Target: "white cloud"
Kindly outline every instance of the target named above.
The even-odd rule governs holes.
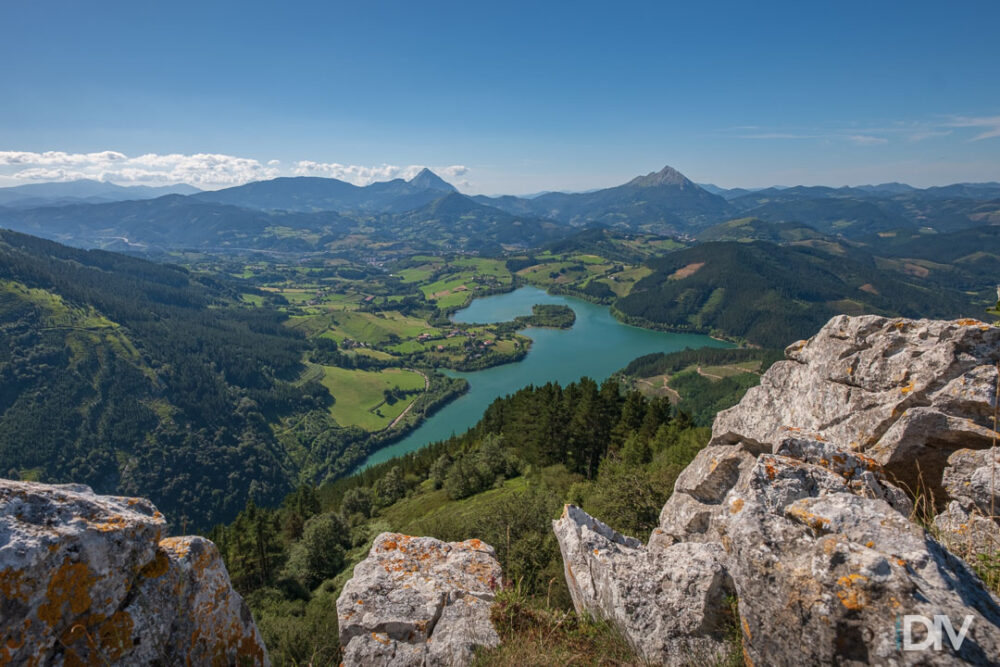
[[[930,129],[926,130],[919,130],[911,134],[907,137],[907,141],[913,143],[922,141],[927,139],[947,136],[953,133],[951,130],[933,130]]]
[[[127,184],[163,184],[184,182],[204,187],[217,187],[237,185],[250,181],[276,177],[279,172],[274,164],[262,165],[258,160],[221,154],[160,154],[150,153],[132,157],[116,151],[105,151],[88,153],[0,151],[0,176],[27,182],[77,180],[85,178]]]
[[[462,177],[469,173],[469,168],[463,165],[433,166],[415,165],[401,166],[385,164],[377,166],[348,165],[337,163],[322,163],[306,160],[295,163],[293,174],[303,176],[321,176],[335,178],[360,186],[368,185],[372,183],[400,178],[406,180],[413,179],[423,168],[428,168],[446,181],[461,187],[468,187],[472,184]]]
[[[309,161],[297,161],[285,165],[277,158],[263,162],[254,159],[222,154],[201,153],[191,154],[172,153],[168,154],[149,153],[131,157],[121,152],[108,150],[88,153],[8,151],[0,151],[0,184],[6,185],[15,183],[91,179],[129,185],[136,184],[162,185],[183,182],[210,189],[238,185],[253,181],[274,178],[281,175],[307,175],[331,177],[362,185],[399,178],[410,179],[423,169],[423,165],[396,166],[388,164],[369,166]],[[442,178],[461,187],[469,187],[470,183],[463,178],[469,173],[469,168],[463,165],[429,167]]]
[[[887,138],[869,135],[848,135],[848,140],[857,145],[871,146],[872,145],[883,145],[889,143]]]
[[[772,140],[796,140],[817,139],[822,138],[821,136],[813,135],[786,133],[775,132],[773,133],[767,133],[744,135],[742,135],[738,138],[747,139]]]
[[[408,180],[417,175],[426,166],[420,165],[399,166],[386,164],[374,167],[355,165],[346,165],[338,163],[322,163],[304,160],[295,163],[294,174],[304,176],[324,176],[346,181],[356,185],[362,186],[381,181],[385,181],[400,178]],[[469,168],[460,164],[440,167],[428,167],[442,178],[450,182],[466,186],[466,181],[458,179],[468,173]]]
[[[127,159],[124,154],[113,151],[106,151],[90,153],[67,153],[59,151],[49,151],[40,153],[19,151],[0,151],[0,165],[21,165],[60,166],[95,164],[108,164]]]
[[[1000,116],[978,117],[971,117],[957,116],[945,125],[952,127],[958,127],[975,128],[984,130],[977,135],[971,138],[970,141],[978,141],[990,138],[1000,137]]]

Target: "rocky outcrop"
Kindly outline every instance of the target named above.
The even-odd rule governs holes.
[[[246,605],[230,584],[228,575],[214,544],[199,537],[161,538],[166,521],[147,499],[100,496],[84,485],[50,485],[0,480],[0,664],[94,664],[131,665],[154,664],[268,664],[264,645]]]
[[[501,584],[501,570],[492,547],[476,539],[455,543],[447,543],[428,537],[414,537],[384,532],[376,538],[367,558],[357,565],[337,601],[339,628],[344,664],[350,667],[355,665],[436,666],[471,664],[476,647],[492,647],[499,644],[499,637],[490,620],[490,613],[495,591]]]
[[[948,545],[956,534],[983,545],[998,529],[988,510],[994,504],[992,435],[1000,330],[975,321],[945,322],[836,317],[813,338],[789,347],[786,361],[774,365],[736,407],[718,415],[710,443],[682,473],[646,546],[619,535],[572,507],[554,525],[566,562],[566,574],[578,610],[612,620],[647,661],[665,664],[687,664],[689,650],[717,656],[722,652],[719,596],[729,589],[737,595],[744,657],[755,664],[927,665],[1000,663],[1000,601],[988,591],[969,566],[913,521],[914,506],[904,488],[936,498],[936,523]],[[948,617],[956,633],[968,621],[967,635],[957,644],[944,635],[941,650],[905,651],[904,617]],[[925,628],[918,620],[912,640],[919,643]],[[682,577],[683,573],[699,573],[699,587]],[[675,619],[679,612],[697,615],[681,624]],[[703,585],[706,578],[719,582],[717,588]],[[668,636],[649,640],[653,629]]]
[[[787,360],[775,364],[737,406],[719,414],[714,423],[711,445],[749,443],[771,448],[795,433],[811,434],[873,458],[914,493],[928,490],[943,507],[948,497],[941,480],[950,455],[960,449],[985,449],[993,446],[993,422],[1000,351],[1000,329],[975,320],[940,321],[836,316],[811,339],[793,344],[785,352]]]
[[[567,505],[561,518],[552,523],[563,555],[565,575],[577,613],[608,619],[620,629],[640,655],[651,662],[675,665],[712,664],[724,656],[726,648],[724,640],[727,623],[725,597],[733,592],[732,581],[722,564],[725,553],[720,544],[711,543],[678,543],[661,548],[644,546],[636,539],[623,536],[574,506]]]

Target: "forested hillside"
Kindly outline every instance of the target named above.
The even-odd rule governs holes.
[[[0,231],[0,331],[6,344],[0,347],[0,456],[5,477],[89,484],[101,492],[150,496],[167,515],[202,526],[233,516],[251,498],[275,504],[293,487],[303,469],[328,467],[352,445],[360,451],[364,433],[323,421],[323,435],[309,438],[300,452],[279,443],[270,425],[288,414],[324,414],[333,397],[319,382],[293,383],[301,369],[300,360],[312,344],[282,325],[283,315],[270,308],[247,308],[236,305],[234,285],[177,268],[101,251],[82,251],[12,232]]]
[[[615,307],[628,322],[679,330],[714,332],[767,347],[781,347],[811,334],[834,315],[868,313],[914,317],[982,317],[988,295],[967,293],[953,286],[924,280],[920,272],[886,270],[873,256],[858,248],[830,253],[817,248],[758,242],[710,242],[647,261],[653,272],[637,283],[628,295],[616,301]]]
[[[319,489],[301,487],[276,510],[251,505],[230,525],[217,527],[210,535],[222,551],[235,586],[246,596],[276,665],[333,663],[338,657],[335,599],[378,532],[395,531],[452,540],[477,538],[495,546],[508,589],[546,602],[551,619],[543,651],[558,651],[561,644],[581,642],[597,665],[609,644],[616,647],[613,634],[566,617],[571,605],[562,570],[562,561],[550,523],[565,502],[575,502],[621,531],[642,535],[657,524],[659,510],[671,492],[676,477],[708,438],[707,429],[692,428],[685,414],[674,416],[668,400],[643,398],[638,392],[623,393],[614,379],[600,385],[587,378],[564,387],[554,383],[524,389],[494,402],[468,434],[435,444]],[[521,620],[527,623],[548,623],[540,613]]]

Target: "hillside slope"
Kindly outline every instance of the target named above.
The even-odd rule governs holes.
[[[236,305],[234,286],[181,269],[100,251],[82,251],[8,231],[0,231],[0,330],[7,344],[0,346],[0,474],[16,479],[87,483],[100,492],[149,496],[180,523],[189,519],[204,527],[233,516],[250,499],[275,503],[296,484],[302,467],[316,461],[330,465],[343,449],[362,435],[334,427],[308,451],[291,452],[281,445],[268,424],[284,415],[305,414],[326,406],[334,399],[320,384],[293,385],[309,343],[281,325],[281,314],[267,308],[246,309]]]
[[[681,330],[717,332],[767,347],[782,347],[790,342],[807,336],[836,313],[947,317],[980,315],[986,304],[976,305],[976,296],[938,285],[922,283],[918,277],[880,269],[874,257],[858,250],[842,255],[807,247],[783,246],[765,242],[710,242],[690,248],[647,262],[653,273],[637,283],[629,294],[615,303],[615,307],[630,322]]]

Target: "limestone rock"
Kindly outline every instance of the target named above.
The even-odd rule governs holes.
[[[726,562],[738,593],[745,654],[756,664],[782,665],[815,664],[865,665],[919,664],[938,665],[955,664],[956,656],[971,664],[994,664],[1000,653],[1000,600],[990,594],[970,568],[884,500],[863,495],[833,469],[784,456],[761,455],[748,479],[733,489],[727,501],[730,511],[718,527],[727,550]],[[957,652],[901,652],[897,619],[903,615],[947,615],[958,629],[967,615],[972,617],[969,633]]]
[[[107,664],[120,665],[206,663],[268,665],[264,645],[245,604],[230,585],[228,575],[213,544],[201,538],[176,538],[160,540],[165,521],[149,500],[101,496],[82,485],[50,485],[0,480],[0,664]]]
[[[940,530],[947,545],[958,554],[981,553],[989,551],[1000,552],[1000,447],[984,450],[961,449],[951,454],[943,474],[943,486],[949,497],[953,499],[945,510],[935,517],[935,526]]]
[[[725,654],[725,596],[732,591],[732,583],[722,564],[724,552],[720,544],[692,542],[646,548],[637,540],[618,533],[574,506],[567,504],[561,518],[552,524],[562,552],[567,583],[577,612],[610,621],[617,626],[640,656],[651,663],[672,665],[711,664]]]
[[[935,527],[941,531],[942,538],[950,550],[963,557],[969,554],[982,554],[991,551],[1000,554],[1000,529],[996,522],[974,509],[970,511],[965,509],[959,501],[952,501],[946,509],[934,518]]]
[[[982,515],[1000,514],[1000,444],[996,449],[984,450],[976,450],[962,449],[955,452],[948,458],[948,465],[943,472],[943,485],[949,496],[960,501],[968,509],[976,508]]]
[[[1000,355],[1000,329],[975,320],[945,321],[836,316],[809,340],[795,343],[786,350],[787,360],[774,364],[763,377],[759,386],[749,390],[740,404],[719,414],[713,426],[712,445],[750,442],[773,447],[791,434],[813,435],[837,444],[840,448],[866,453],[915,492],[922,481],[943,504],[946,499],[940,481],[949,454],[960,448],[984,449],[991,445],[993,405],[997,380],[996,363]]]
[[[469,665],[477,647],[493,647],[499,644],[499,637],[490,620],[490,613],[495,591],[501,584],[501,570],[492,547],[478,540],[448,543],[431,538],[384,533],[376,538],[367,558],[355,567],[352,579],[347,582],[337,602],[340,638],[345,665],[414,665]]]

